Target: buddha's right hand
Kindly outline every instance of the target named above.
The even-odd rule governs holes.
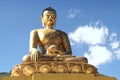
[[[34,63],[35,62],[39,59],[40,53],[36,48],[32,48],[30,51],[31,59]]]

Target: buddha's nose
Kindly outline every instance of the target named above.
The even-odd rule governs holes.
[[[53,16],[49,16],[49,19],[53,18],[51,17]]]

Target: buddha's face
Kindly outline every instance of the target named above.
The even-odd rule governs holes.
[[[54,11],[49,11],[47,10],[43,12],[43,16],[41,17],[42,21],[42,23],[43,23],[45,27],[49,28],[53,28],[54,25],[56,21],[56,15]]]

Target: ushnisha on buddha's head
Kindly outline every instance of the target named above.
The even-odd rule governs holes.
[[[49,29],[50,28],[51,30],[54,26],[56,22],[56,16],[57,18],[56,10],[50,7],[45,8],[42,12],[41,18],[42,22],[42,26],[43,24],[44,28],[48,28]]]

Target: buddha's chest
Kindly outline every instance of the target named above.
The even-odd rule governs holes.
[[[39,36],[39,38],[43,45],[44,44],[50,44],[48,43],[55,44],[60,44],[62,41],[61,37],[62,39],[62,37],[60,32],[58,31],[52,30],[54,31],[46,31],[48,30],[44,31],[43,32],[38,34]]]

